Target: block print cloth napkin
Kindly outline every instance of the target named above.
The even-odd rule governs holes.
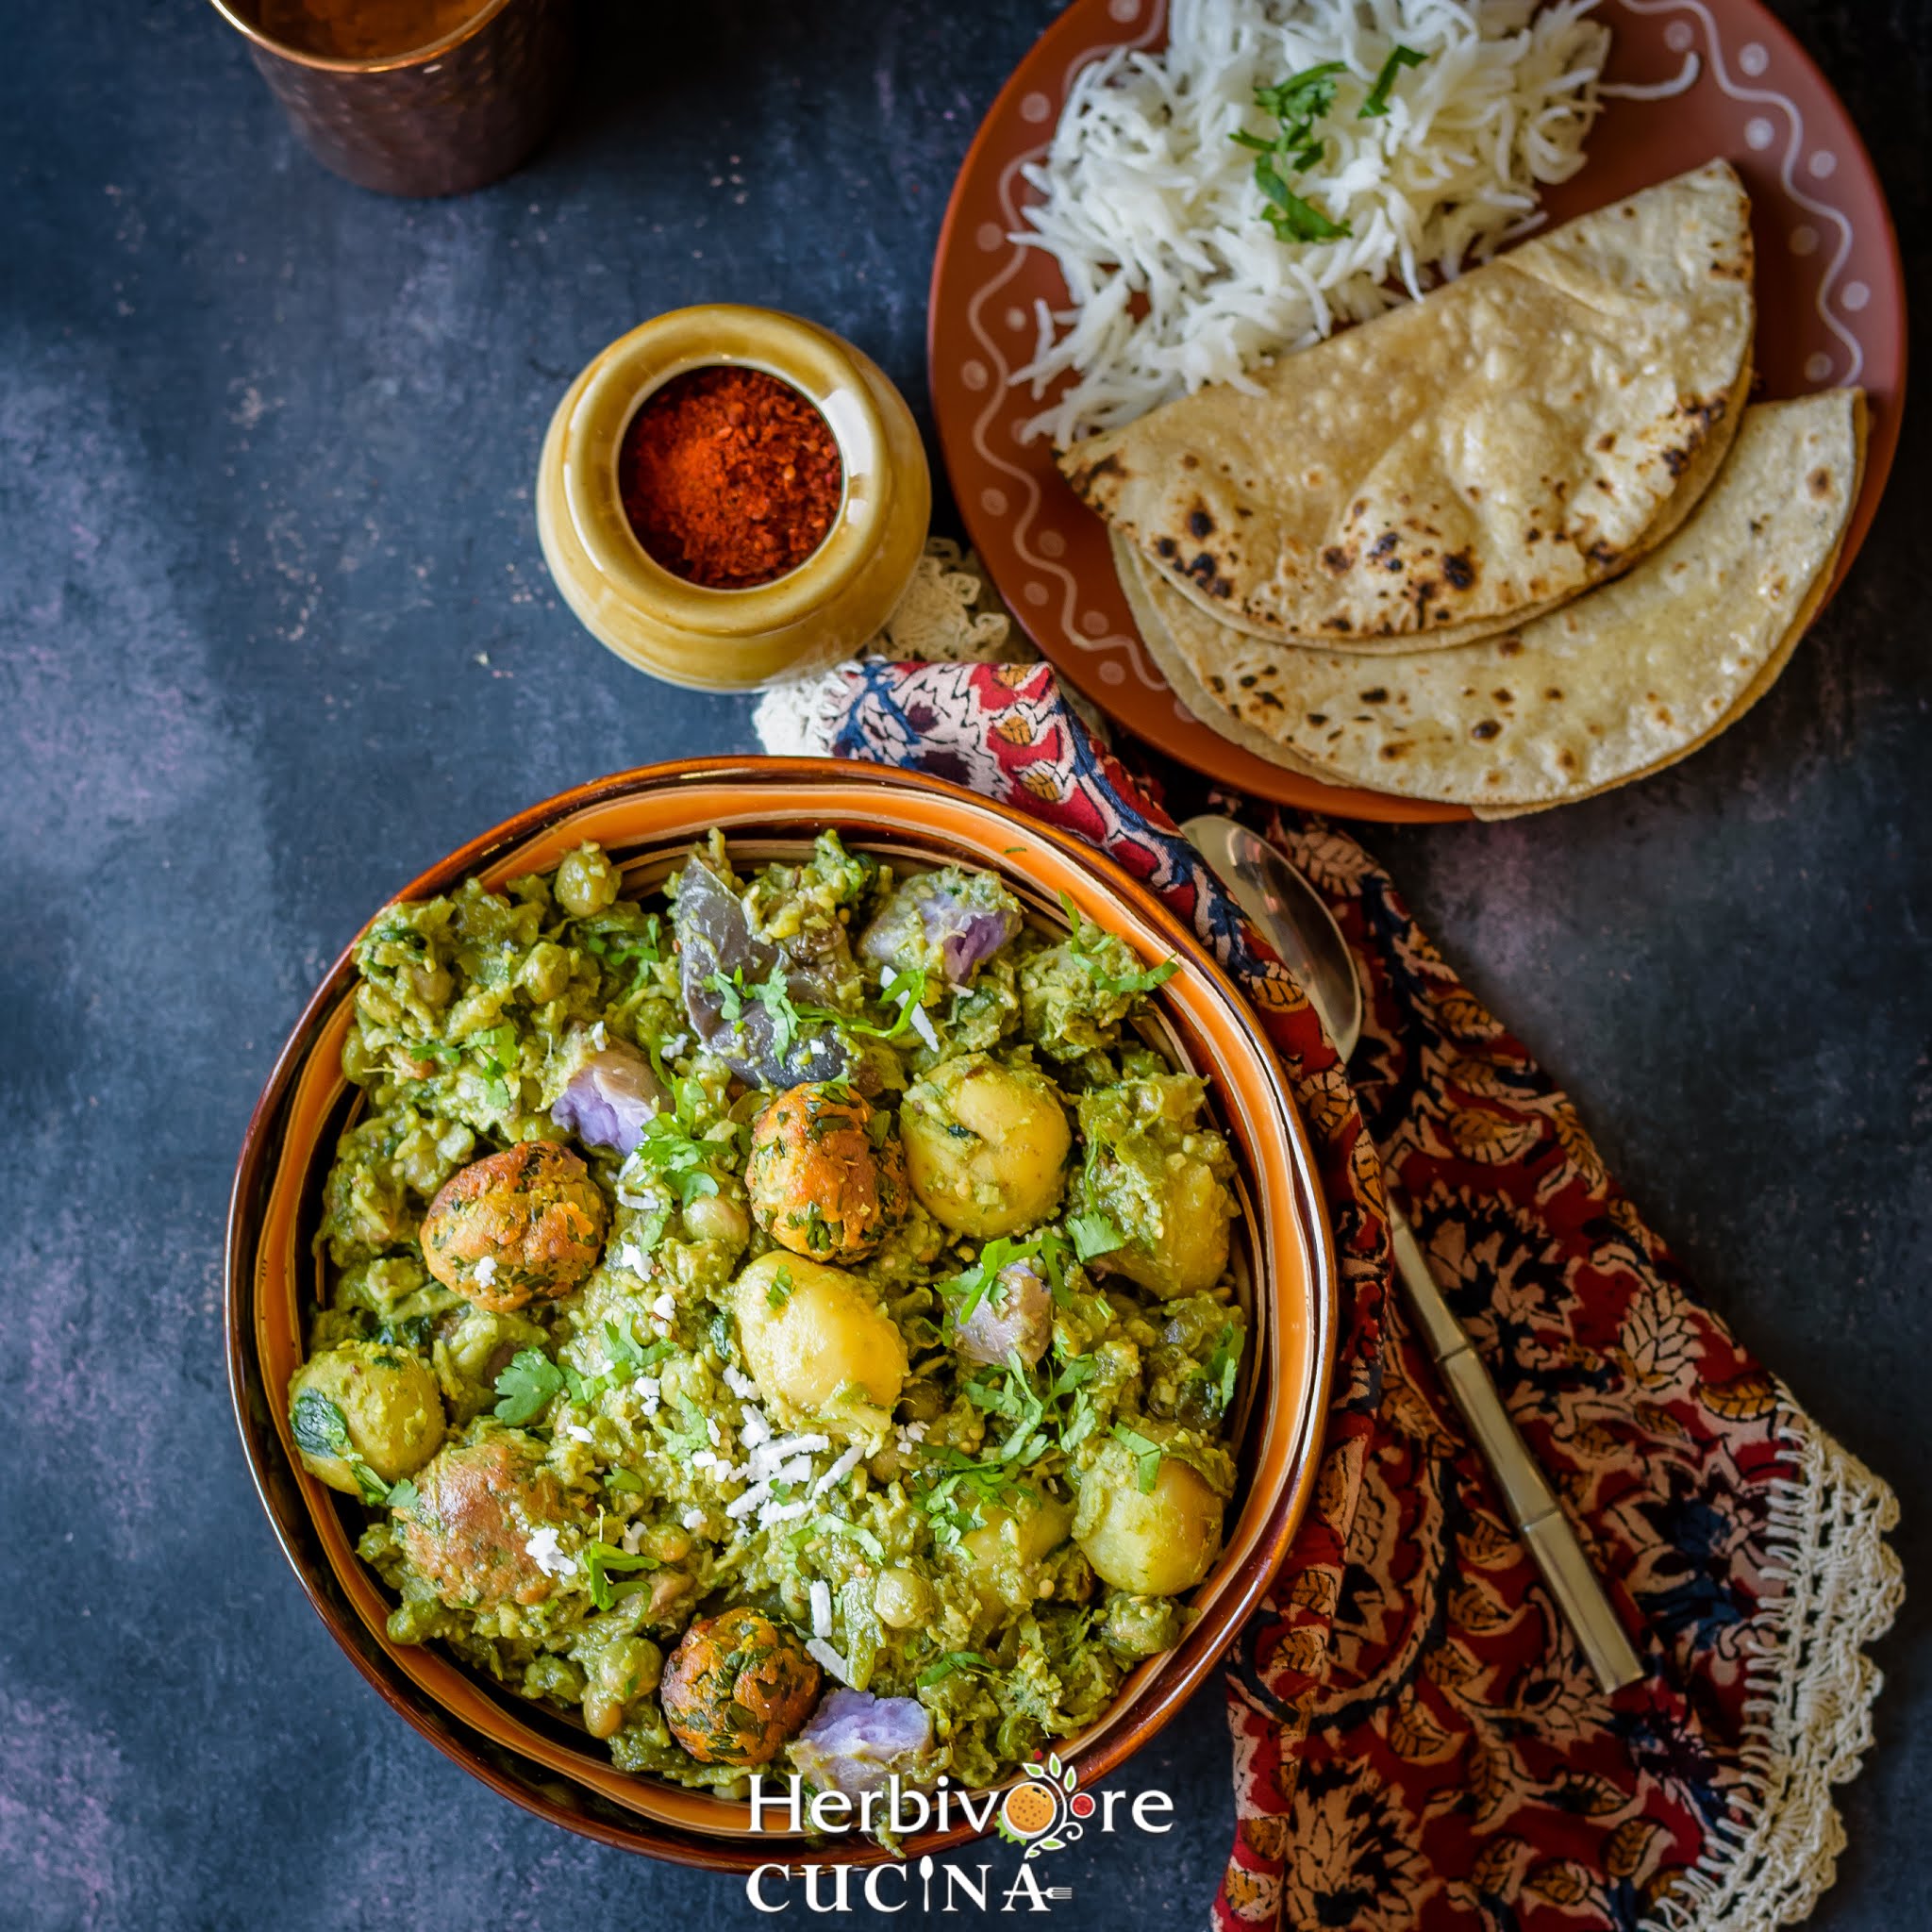
[[[1318,1494],[1271,1595],[1226,1660],[1239,1831],[1212,1911],[1217,1927],[1518,1932],[1768,1928],[1805,1915],[1830,1881],[1842,1837],[1830,1788],[1856,1772],[1879,1681],[1862,1649],[1890,1624],[1901,1593],[1890,1491],[1819,1427],[1705,1306],[1601,1159],[1569,1098],[1461,984],[1412,919],[1390,877],[1352,838],[1316,817],[1222,802],[1273,836],[1336,912],[1371,990],[1363,1041],[1344,1069],[1300,990],[1212,878],[1151,791],[1097,744],[1044,664],[870,662],[820,681],[803,745],[953,779],[1080,834],[1158,891],[1246,990],[1281,1057],[1316,1148],[1341,1262],[1344,1308]],[[1610,1701],[1599,1692],[1506,1516],[1391,1284],[1383,1173],[1398,1174],[1429,1262],[1641,1640],[1649,1675]]]

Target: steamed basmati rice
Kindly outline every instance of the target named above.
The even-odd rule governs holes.
[[[1588,16],[1596,0],[1173,0],[1170,46],[1156,55],[1115,49],[1076,75],[1046,158],[1024,171],[1039,196],[1017,241],[1046,249],[1058,260],[1073,300],[1062,311],[1038,305],[1036,358],[1013,377],[1041,396],[1066,372],[1076,379],[1026,427],[1063,445],[1213,381],[1253,388],[1245,374],[1277,351],[1300,348],[1426,290],[1541,224],[1537,191],[1579,170],[1610,35]],[[1352,234],[1321,242],[1284,242],[1264,221],[1250,152],[1229,138],[1238,127],[1271,138],[1275,125],[1254,105],[1254,92],[1330,59],[1346,63],[1332,110],[1316,125],[1324,156],[1290,185]],[[1395,45],[1425,56],[1398,75],[1386,117],[1361,120],[1357,112]]]

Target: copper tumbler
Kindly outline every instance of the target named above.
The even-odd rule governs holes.
[[[510,173],[536,148],[556,117],[568,80],[574,43],[573,0],[479,0],[475,15],[435,42],[396,56],[365,59],[328,58],[273,38],[261,25],[261,0],[212,0],[219,12],[249,40],[251,56],[307,147],[329,169],[359,186],[398,196],[441,196],[474,190]]]

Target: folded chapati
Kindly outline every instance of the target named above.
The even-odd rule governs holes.
[[[1748,199],[1731,168],[1716,162],[1531,241],[1425,297],[1280,360],[1256,377],[1258,394],[1216,384],[1061,454],[1071,485],[1176,587],[1228,624],[1263,637],[1360,650],[1390,641],[1457,643],[1519,623],[1624,568],[1690,511],[1734,433],[1749,376],[1754,314]]]
[[[1507,634],[1457,647],[1369,658],[1262,642],[1206,616],[1164,581],[1130,545],[1115,543],[1123,581],[1150,650],[1182,698],[1209,725],[1274,762],[1330,782],[1503,811],[1564,802],[1636,778],[1685,756],[1737,718],[1773,683],[1825,591],[1859,486],[1865,415],[1861,392],[1846,390],[1748,408],[1728,458],[1693,517],[1625,575]]]

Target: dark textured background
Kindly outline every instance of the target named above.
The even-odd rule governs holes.
[[[0,1924],[133,1927],[757,1924],[734,1886],[598,1849],[525,1816],[469,1780],[381,1707],[307,1608],[251,1492],[227,1411],[217,1303],[225,1191],[249,1106],[308,988],[366,914],[425,861],[563,783],[675,752],[749,748],[748,704],[655,688],[597,647],[558,606],[537,550],[528,486],[554,399],[591,353],[649,313],[703,297],[767,302],[813,314],[869,348],[921,405],[925,281],[944,195],[977,117],[1055,0],[715,0],[674,8],[617,0],[601,11],[564,133],[520,176],[455,204],[393,204],[337,183],[293,146],[239,44],[209,9],[176,0],[16,8],[0,73],[0,877],[5,1158],[0,1271],[8,1478],[0,1491]],[[1924,1576],[1932,1491],[1928,1003],[1926,439],[1908,430],[1889,499],[1857,570],[1772,697],[1712,750],[1641,788],[1528,823],[1372,834],[1459,966],[1575,1092],[1604,1148],[1709,1294],[1835,1431],[1899,1487],[1907,1572]],[[1852,1845],[1820,1922],[1844,1932],[1931,1924],[1932,1664],[1922,1601],[1879,1653],[1890,1680],[1869,1769],[1842,1798]],[[1063,1924],[1200,1924],[1230,1830],[1224,1731],[1210,1692],[1125,1775],[1177,1793],[1180,1828],[1056,1858]],[[1924,316],[1931,8],[1781,4],[1849,102],[1886,177]]]

